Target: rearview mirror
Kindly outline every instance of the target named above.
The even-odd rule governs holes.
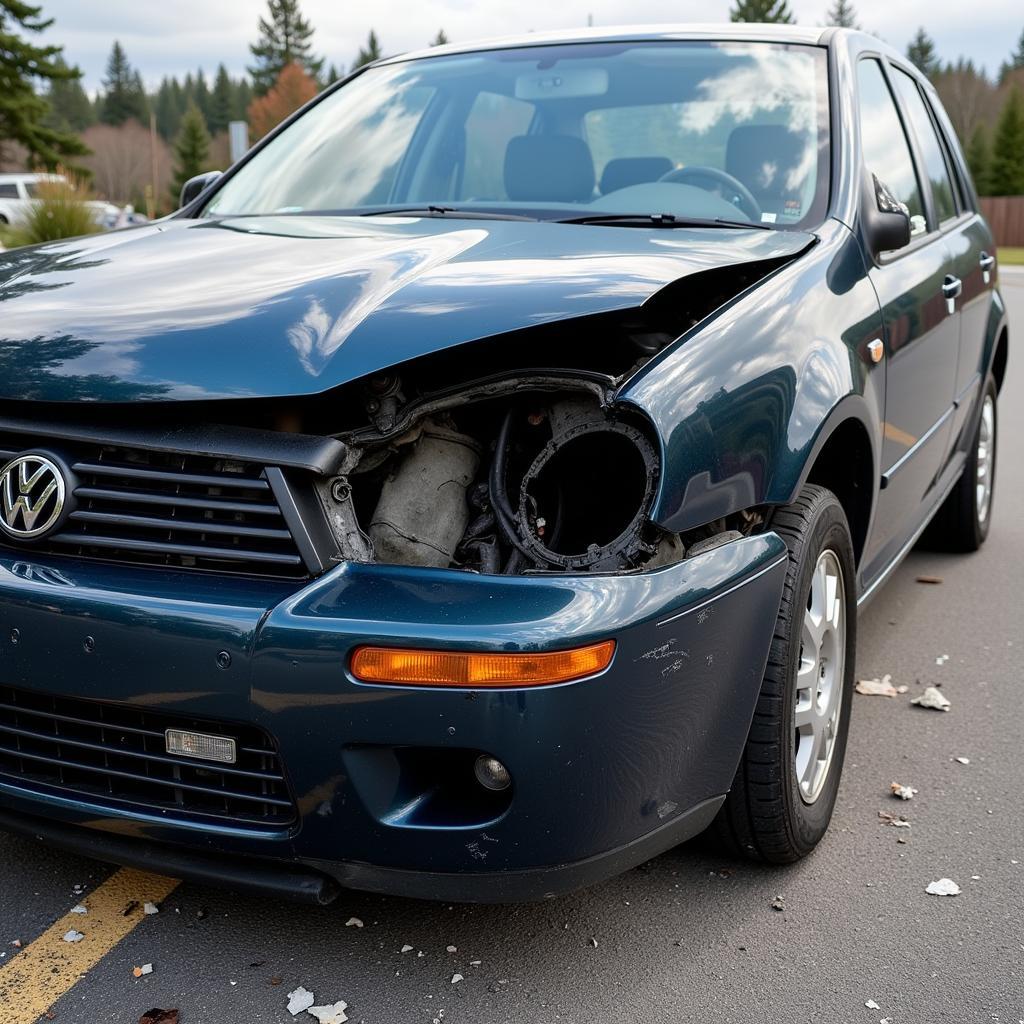
[[[873,255],[898,250],[908,245],[911,239],[911,220],[908,208],[895,197],[885,184],[872,174],[866,174],[862,208],[863,225],[867,243]]]
[[[209,186],[221,176],[222,171],[208,171],[187,180],[181,189],[180,198],[180,208],[184,208],[199,196]]]

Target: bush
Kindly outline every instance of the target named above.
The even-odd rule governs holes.
[[[100,229],[87,202],[91,197],[83,186],[70,181],[58,180],[40,182],[37,189],[38,196],[24,222],[7,230],[2,242],[9,247],[28,245],[97,233]]]

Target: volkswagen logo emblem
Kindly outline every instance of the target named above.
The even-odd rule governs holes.
[[[66,499],[66,482],[61,470],[51,459],[39,454],[25,454],[8,461],[0,470],[0,531],[18,540],[28,540],[40,537],[52,530],[61,518]]]

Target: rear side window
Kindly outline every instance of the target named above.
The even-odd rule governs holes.
[[[917,84],[911,76],[902,70],[894,69],[894,81],[915,135],[924,161],[924,169],[929,181],[938,219],[940,223],[957,216],[952,183],[940,141]]]
[[[466,152],[462,195],[475,199],[507,199],[504,178],[504,159],[510,140],[514,137],[527,134],[534,116],[535,108],[533,104],[493,92],[482,91],[477,95],[465,123]]]
[[[906,205],[911,217],[911,236],[923,234],[927,229],[921,192],[909,144],[879,62],[874,59],[863,59],[858,66],[859,108],[862,146],[864,159],[867,169],[878,178],[898,200]]]
[[[20,197],[15,183],[0,183],[0,198],[7,199],[16,199]]]

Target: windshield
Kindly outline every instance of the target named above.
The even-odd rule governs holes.
[[[551,219],[599,219],[620,214],[794,227],[821,222],[827,204],[829,111],[824,49],[763,43],[658,42],[544,46],[427,58],[375,67],[328,95],[248,162],[215,193],[204,213],[217,216],[280,213],[371,213],[408,210],[434,214],[521,215]]]

